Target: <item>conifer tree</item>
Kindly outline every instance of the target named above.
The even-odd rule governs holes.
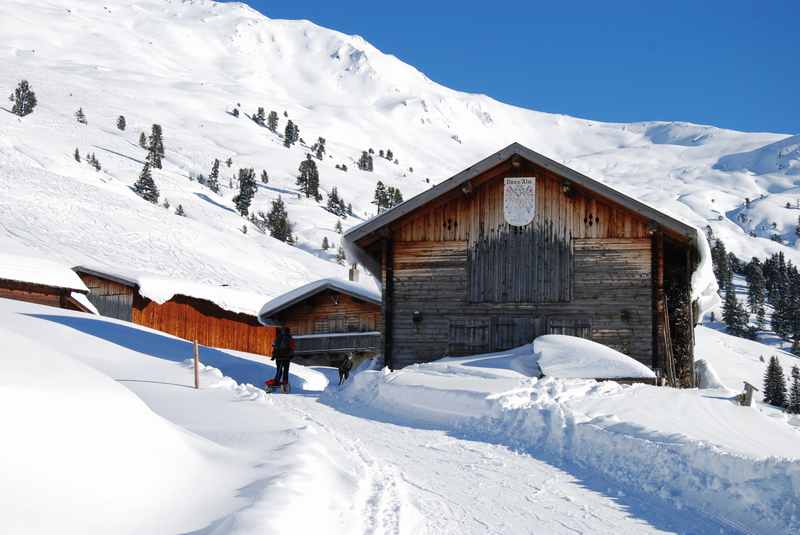
[[[99,161],[94,153],[92,153],[91,156],[91,160],[90,162],[93,168],[98,172],[101,170],[101,165]]]
[[[12,108],[11,112],[21,117],[26,116],[33,112],[38,103],[35,93],[31,88],[27,80],[21,80],[13,93],[9,96],[9,100],[13,102]]]
[[[82,108],[79,108],[75,113],[76,120],[80,123],[83,124],[87,124],[88,122]]]
[[[755,257],[747,267],[746,272],[746,279],[748,283],[748,306],[751,312],[755,314],[764,304],[764,295],[766,287],[766,282],[761,265]]]
[[[322,160],[326,150],[325,143],[326,145],[326,139],[322,137],[318,137],[318,141],[313,145],[312,150],[315,154],[315,155],[318,160]]]
[[[358,168],[363,171],[373,171],[373,160],[371,154],[366,151],[362,151],[362,154],[357,163]]]
[[[320,198],[319,189],[319,176],[317,167],[311,155],[312,154],[307,154],[306,159],[299,165],[299,173],[296,184],[300,187],[300,191],[305,194],[306,197],[311,197],[317,200]]]
[[[774,406],[784,408],[787,404],[786,385],[783,370],[776,356],[772,355],[770,359],[764,378],[764,402]]]
[[[231,157],[229,157],[225,162],[226,165],[229,169],[232,165],[233,161]]]
[[[147,138],[145,133],[141,131],[139,139],[139,143],[140,147],[146,149],[147,147]]]
[[[336,226],[335,227],[335,231],[339,234],[341,235],[343,232],[342,223],[341,225],[341,220],[337,220]]]
[[[327,237],[326,235],[324,238],[323,236],[322,244],[321,246],[323,251],[327,251],[330,247]]]
[[[346,254],[341,244],[337,248],[336,262],[341,265],[344,265],[346,261]]]
[[[277,114],[274,110],[270,111],[267,117],[267,126],[269,130],[273,132],[273,133],[277,131],[279,119]]]
[[[78,162],[80,163],[81,162],[81,158],[78,147],[77,149],[76,147],[74,154],[74,159]]]
[[[732,275],[729,262],[729,258],[724,243],[720,240],[716,238],[714,245],[711,249],[711,253],[714,272],[720,288],[727,288],[732,279]]]
[[[285,128],[284,137],[284,146],[288,148],[295,144],[299,139],[299,128],[293,121],[289,120]]]
[[[121,131],[125,131],[126,129],[126,120],[124,116],[120,115],[117,120],[117,128]]]
[[[742,336],[747,330],[748,317],[746,312],[736,297],[735,289],[731,283],[725,290],[725,298],[723,308],[723,321],[726,323],[728,331],[735,336]]]
[[[350,203],[348,203],[347,207],[346,212],[349,216],[353,216],[354,215],[353,213],[352,204]]]
[[[218,193],[220,189],[219,184],[219,171],[220,163],[219,159],[214,159],[212,166],[211,172],[207,180],[206,184],[213,192]]]
[[[385,186],[382,181],[378,181],[376,185],[374,196],[373,204],[375,204],[378,210],[378,213],[381,213],[389,204],[389,199],[387,190]]]
[[[240,169],[238,178],[239,182],[240,191],[233,199],[234,204],[236,205],[237,209],[242,216],[247,216],[249,207],[256,192],[257,188],[254,169],[250,168],[248,169]]]
[[[265,125],[266,118],[265,111],[263,107],[259,107],[254,117],[254,121],[261,126]]]
[[[796,365],[792,367],[787,408],[788,412],[792,414],[800,414],[800,368]]]
[[[186,215],[183,206],[182,208],[182,204],[179,204],[175,212],[175,214],[182,217]]]
[[[150,164],[146,162],[139,177],[139,178],[133,187],[135,193],[144,199],[154,204],[157,204],[159,196],[159,192],[151,174]]]
[[[387,149],[386,154],[386,159],[392,161],[394,158],[392,151],[389,149]]]
[[[293,226],[289,220],[285,205],[280,195],[276,200],[273,200],[271,209],[266,217],[267,223],[267,227],[272,237],[285,242],[292,240],[292,234]]]
[[[165,198],[162,204],[162,205],[165,209],[169,209],[171,205],[171,204],[168,199],[169,198]]]
[[[232,112],[231,111],[232,115],[236,118],[239,118],[240,114],[239,110],[238,108],[234,108]]]
[[[153,124],[152,127],[151,134],[148,140],[148,153],[147,160],[153,168],[162,169],[162,158],[164,157],[165,153],[163,142],[162,127],[158,124]]]

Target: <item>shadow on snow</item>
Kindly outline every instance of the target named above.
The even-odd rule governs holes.
[[[133,351],[149,356],[178,363],[193,357],[193,343],[168,335],[144,330],[136,327],[101,319],[45,314],[27,314],[29,316],[57,323],[96,337]],[[217,368],[225,375],[232,378],[239,383],[249,383],[256,386],[262,386],[264,381],[275,376],[275,367],[265,355],[263,363],[235,356],[218,349],[200,346],[200,360],[203,364]],[[304,382],[299,376],[290,373],[290,382],[298,387]],[[134,378],[127,378],[123,381],[139,381]]]

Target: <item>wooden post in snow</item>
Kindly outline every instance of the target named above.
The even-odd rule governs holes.
[[[199,389],[199,346],[197,340],[194,340],[193,347],[194,371],[194,383],[195,389]]]

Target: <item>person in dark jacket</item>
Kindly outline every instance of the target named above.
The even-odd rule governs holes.
[[[276,338],[273,344],[272,359],[276,361],[276,375],[272,382],[274,387],[280,385],[283,392],[287,392],[289,387],[289,381],[288,383],[290,362],[294,355],[295,347],[295,342],[288,327],[281,327],[278,331]]]

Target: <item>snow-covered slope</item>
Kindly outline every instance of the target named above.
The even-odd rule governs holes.
[[[500,103],[488,97],[452,91],[361,39],[301,21],[271,20],[242,4],[195,0],[109,0],[102,2],[76,2],[69,0],[6,0],[0,4],[0,87],[9,93],[21,78],[29,80],[41,103],[33,114],[22,119],[0,111],[0,234],[29,244],[64,262],[123,268],[139,275],[160,275],[247,290],[267,299],[315,278],[343,275],[343,268],[331,262],[341,238],[334,230],[337,219],[314,201],[296,196],[295,175],[308,149],[300,145],[286,150],[280,138],[247,118],[260,106],[279,112],[281,133],[289,117],[300,126],[300,136],[309,146],[320,136],[327,138],[327,155],[319,165],[323,192],[335,186],[357,215],[342,222],[345,229],[375,212],[371,200],[377,179],[401,189],[406,199],[515,140],[703,227],[709,223],[733,252],[743,257],[784,249],[790,259],[800,261],[794,232],[797,210],[785,210],[785,201],[800,193],[797,182],[796,138],[766,133],[745,133],[692,124],[662,122],[611,124],[527,110]],[[267,210],[278,194],[284,198],[300,244],[293,248],[259,233],[234,212],[229,179],[240,166],[269,171],[269,184],[259,184],[252,211]],[[137,139],[154,122],[164,127],[166,168],[154,172],[155,181],[172,206],[169,210],[143,202],[128,189],[138,176],[144,156]],[[189,177],[208,173],[213,158],[233,158],[232,168],[222,167],[222,195],[216,195]],[[763,196],[752,217],[777,227],[750,239],[748,226],[736,217],[745,199]],[[355,160],[367,148],[375,149],[375,172],[357,171]],[[99,172],[71,157],[76,147],[84,155],[94,152],[104,168]],[[789,248],[767,239],[772,232],[784,235]],[[377,156],[380,149],[391,149],[398,164]],[[114,125],[119,114],[127,118],[127,131],[118,131]],[[82,107],[89,124],[78,124],[72,114]],[[320,250],[323,236],[335,245],[329,252]],[[173,214],[178,203],[185,207],[186,219]],[[227,113],[239,104],[240,118]],[[346,163],[348,173],[334,168]]]

